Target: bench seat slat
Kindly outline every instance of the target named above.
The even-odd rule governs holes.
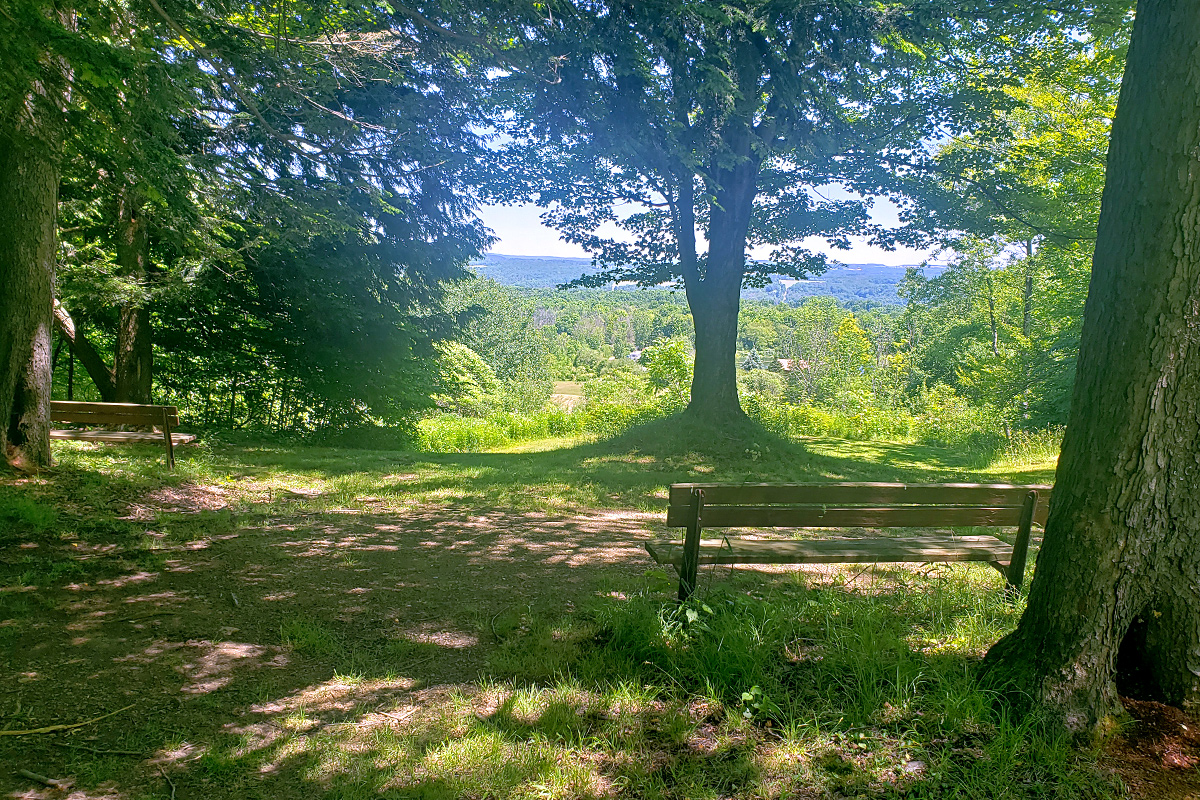
[[[690,518],[691,493],[693,489],[703,489],[706,526],[735,525],[750,527],[755,523],[714,521],[711,515],[719,506],[783,507],[812,506],[827,512],[835,508],[910,506],[941,508],[960,506],[1014,509],[1017,516],[1030,489],[1038,490],[1039,496],[1033,520],[1043,526],[1047,519],[1051,486],[1015,486],[1004,484],[933,484],[855,483],[844,484],[675,484],[670,488],[667,524],[671,527],[686,527]],[[993,523],[984,521],[943,524],[984,525],[1001,524],[1014,526],[1016,522]],[[781,525],[802,527],[819,526],[795,522]],[[869,523],[848,522],[847,525],[865,525]],[[890,524],[903,526],[902,521]],[[769,527],[773,523],[758,523]]]
[[[803,540],[769,540],[738,538],[708,539],[700,541],[699,564],[765,564],[949,562],[979,561],[1007,563],[1012,554],[1012,546],[993,536],[926,536],[886,538],[838,538]],[[645,548],[658,564],[673,564],[677,569],[682,565],[683,542],[649,542]]]
[[[165,441],[162,432],[118,431],[90,430],[50,430],[50,439],[100,442],[107,443],[123,443],[146,442],[161,444]],[[196,434],[171,432],[173,445],[178,445],[190,443],[196,439]]]
[[[137,424],[148,425],[161,424],[165,411],[169,424],[173,427],[179,424],[177,407],[118,403],[99,403],[76,401],[51,401],[51,421],[87,424]]]
[[[93,411],[116,410],[161,409],[166,408],[174,412],[178,408],[173,406],[152,405],[131,403],[76,401],[52,400],[51,404],[53,409],[65,411]]]
[[[98,425],[110,424],[115,425],[133,425],[144,426],[161,425],[163,418],[162,414],[146,415],[102,414],[52,414],[50,419],[54,422],[73,424]],[[177,417],[167,416],[168,423],[173,427],[179,424]]]

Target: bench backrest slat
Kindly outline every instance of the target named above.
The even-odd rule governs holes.
[[[118,403],[98,403],[74,401],[51,401],[51,420],[59,422],[94,424],[162,425],[163,413],[166,412],[169,425],[175,428],[179,423],[177,407]]]
[[[701,514],[701,522],[706,527],[797,527],[820,528],[865,527],[908,527],[1017,526],[1020,521],[1021,508],[943,507],[841,508],[801,507],[706,507]]]
[[[941,484],[843,483],[837,484],[677,484],[671,486],[667,522],[670,527],[686,527],[690,519],[692,489],[703,489],[702,524],[706,527],[853,527],[1018,526],[1022,507],[1029,490],[1036,489],[1040,493],[1033,521],[1045,523],[1051,487],[992,484]]]

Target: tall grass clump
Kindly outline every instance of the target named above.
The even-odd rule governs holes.
[[[497,411],[482,417],[472,417],[453,414],[441,414],[421,420],[418,424],[418,448],[425,451],[440,452],[477,452],[499,448],[519,442],[552,437],[578,436],[584,432],[585,426],[583,416],[553,407],[548,407],[532,413],[524,414],[508,411]]]
[[[582,412],[584,431],[600,438],[612,438],[638,425],[666,417],[678,410],[671,404],[656,402],[652,399],[644,403],[632,404],[605,402],[587,403]]]
[[[804,436],[817,437],[832,437],[863,441],[883,439],[893,441],[910,440],[913,417],[902,409],[884,408],[867,403],[851,402],[838,407],[801,405],[766,398],[760,395],[750,395],[742,399],[748,415],[776,434],[792,439]]]
[[[1006,443],[999,454],[997,460],[1009,466],[1020,467],[1056,461],[1061,449],[1064,429],[1059,427],[1050,427],[1034,430],[1010,430]]]
[[[658,686],[665,698],[719,705],[724,713],[776,734],[792,752],[807,752],[817,781],[847,796],[876,796],[881,787],[893,787],[896,773],[913,772],[902,797],[1111,797],[1109,782],[1068,741],[1034,719],[1016,720],[973,678],[978,656],[1014,625],[1021,611],[984,575],[961,568],[945,568],[930,579],[902,578],[880,591],[853,592],[837,586],[807,587],[788,579],[750,588],[738,579],[680,605],[647,592],[596,611],[595,654],[578,672]]]
[[[829,437],[863,441],[883,441],[915,443],[949,448],[973,454],[986,463],[1013,455],[1033,463],[1052,451],[1057,454],[1054,431],[1028,432],[1013,428],[995,407],[976,404],[943,386],[923,391],[917,398],[903,404],[888,403],[864,391],[844,391],[820,403],[799,403],[765,394],[747,393],[741,398],[748,415],[776,434],[793,439],[801,437]]]
[[[1006,434],[1007,426],[1002,414],[995,408],[987,404],[977,405],[958,395],[948,387],[939,386],[924,392],[918,400],[920,411],[916,416],[913,432],[916,440],[922,443],[944,446],[992,456],[1000,452],[1007,440]]]

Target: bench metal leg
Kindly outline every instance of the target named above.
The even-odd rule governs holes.
[[[694,593],[697,582],[701,528],[700,517],[703,491],[693,488],[692,492],[689,519],[687,525],[681,564],[679,570],[680,577],[678,597],[680,601],[685,601]]]
[[[171,430],[169,420],[169,415],[164,407],[163,413],[162,428],[165,441],[167,461],[169,469],[173,469],[175,464],[173,450],[173,441],[171,435]]]

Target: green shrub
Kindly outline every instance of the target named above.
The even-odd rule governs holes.
[[[1050,427],[1034,430],[1012,430],[1007,441],[997,459],[1013,466],[1024,466],[1052,461],[1058,457],[1061,447],[1064,429],[1060,427]]]
[[[418,448],[425,451],[442,452],[476,452],[503,446],[510,442],[504,428],[488,418],[463,417],[455,414],[442,414],[422,420],[419,424]]]
[[[750,395],[743,400],[747,413],[777,435],[793,438],[804,436],[832,437],[859,440],[885,439],[893,441],[902,441],[909,438],[913,421],[911,416],[902,410],[881,408],[862,403],[849,403],[839,410],[808,405],[799,405],[771,399],[762,395]]]
[[[909,441],[970,451],[991,458],[1003,452],[1005,448],[1036,451],[1039,455],[1058,451],[1054,432],[1034,434],[1009,432],[1001,415],[994,407],[973,405],[948,387],[938,386],[923,393],[919,399],[917,413],[880,405],[869,392],[847,391],[836,395],[831,406],[798,405],[757,393],[750,393],[742,400],[747,413],[771,431],[785,437],[812,436],[864,440]],[[1029,460],[1038,460],[1031,454]]]
[[[658,404],[650,402],[640,405],[596,402],[587,404],[584,408],[583,413],[585,430],[602,438],[610,438],[616,436],[634,426],[667,415]]]
[[[979,453],[996,454],[1005,442],[1005,423],[999,412],[989,405],[978,406],[959,396],[949,387],[939,385],[923,392],[920,401],[922,409],[915,420],[914,433],[916,440],[924,443],[964,449]]]

